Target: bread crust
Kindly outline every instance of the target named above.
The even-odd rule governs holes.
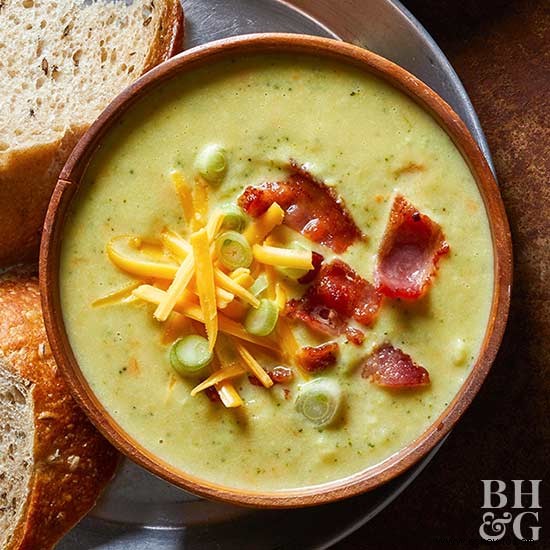
[[[56,365],[48,345],[41,312],[38,282],[34,267],[17,267],[0,276],[0,349],[5,356],[7,368],[33,384],[32,393],[35,423],[34,446],[34,470],[31,478],[28,497],[24,513],[7,550],[48,550],[92,508],[102,490],[113,476],[118,462],[118,453],[95,429],[70,395],[64,380]]]
[[[50,197],[60,172],[75,145],[87,129],[89,125],[76,125],[69,128],[61,139],[48,143],[41,143],[29,148],[15,149],[0,156],[0,266],[5,267],[19,262],[36,260],[38,251],[42,227]],[[167,0],[156,3],[163,9],[156,34],[144,63],[142,74],[181,51],[183,44],[184,22],[183,11],[179,0]]]
[[[8,266],[14,263],[33,259],[37,255],[43,221],[52,191],[55,186],[59,173],[75,145],[86,130],[85,126],[69,128],[61,139],[51,143],[42,144],[29,148],[10,151],[0,164],[0,266]]]
[[[165,0],[164,13],[160,20],[157,36],[151,48],[144,64],[143,74],[162,62],[170,58],[180,52],[183,46],[184,30],[184,15],[180,0]],[[163,21],[169,22],[168,26],[163,25]]]

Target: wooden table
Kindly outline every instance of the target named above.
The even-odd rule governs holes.
[[[435,458],[410,488],[375,519],[337,547],[342,550],[376,549],[475,548],[483,546],[478,530],[482,520],[483,479],[542,479],[542,532],[537,548],[550,548],[550,373],[550,0],[402,0],[426,27],[447,55],[465,86],[476,109],[490,147],[511,226],[514,244],[514,284],[511,315],[503,345],[485,384],[472,405]],[[510,533],[496,548],[525,548]]]

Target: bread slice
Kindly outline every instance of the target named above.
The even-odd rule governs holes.
[[[32,390],[30,382],[10,372],[6,367],[4,360],[0,357],[0,547],[5,548],[12,537],[18,518],[22,516],[32,472],[33,462],[34,405],[32,399]]]
[[[114,96],[142,74],[181,49],[183,30],[183,15],[179,0],[24,0],[0,0],[0,265],[7,265],[36,254],[45,211],[58,175],[70,152],[80,137]]]
[[[95,429],[70,395],[48,347],[41,311],[37,278],[30,268],[15,268],[0,276],[0,547],[4,550],[48,550],[91,509],[101,491],[114,474],[118,459],[117,453]]]

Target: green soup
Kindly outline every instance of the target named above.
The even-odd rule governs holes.
[[[406,96],[379,79],[347,66],[313,58],[272,54],[223,61],[172,79],[129,110],[95,153],[69,215],[62,244],[60,279],[63,316],[72,347],[85,377],[102,404],[126,432],[159,458],[193,475],[238,489],[277,490],[318,484],[343,477],[379,463],[421,435],[453,399],[477,358],[486,329],[493,291],[493,252],[488,220],[476,183],[457,148],[433,119]],[[175,167],[192,179],[197,154],[211,142],[224,146],[228,168],[221,181],[210,188],[210,207],[235,200],[246,186],[285,178],[289,158],[304,163],[313,174],[336,191],[366,238],[353,244],[340,257],[371,283],[377,254],[395,193],[399,193],[441,226],[451,251],[442,261],[426,298],[413,302],[386,299],[372,328],[364,328],[365,342],[358,347],[339,336],[340,352],[337,364],[313,376],[337,381],[343,393],[341,419],[334,425],[318,428],[296,410],[295,399],[303,380],[297,374],[291,383],[267,389],[250,384],[246,376],[233,381],[245,406],[230,410],[200,394],[192,398],[189,391],[198,381],[176,376],[176,384],[170,388],[174,375],[169,359],[170,345],[163,343],[163,326],[152,317],[154,306],[139,302],[92,307],[93,300],[127,285],[131,279],[108,260],[105,244],[115,235],[137,234],[156,238],[165,226],[186,232],[182,209],[168,173]],[[360,365],[374,345],[390,341],[428,370],[432,382],[427,388],[396,391],[378,386],[360,376]],[[300,345],[318,345],[319,337],[297,323],[292,328]],[[288,230],[289,239],[303,241],[330,259],[331,251]]]

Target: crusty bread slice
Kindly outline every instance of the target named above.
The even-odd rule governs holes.
[[[33,453],[34,409],[31,383],[23,378],[10,372],[5,366],[4,359],[0,357],[0,548],[6,548],[8,543],[12,538],[18,520],[22,515],[27,499],[27,494],[34,463]]]
[[[45,211],[59,172],[76,142],[112,98],[139,76],[178,51],[182,47],[183,17],[179,0],[76,0],[0,0],[0,265],[7,265],[36,253]]]
[[[48,550],[92,507],[101,491],[114,474],[118,458],[117,453],[95,429],[70,395],[48,347],[41,311],[37,278],[29,268],[15,268],[0,276],[0,545],[3,550]]]

